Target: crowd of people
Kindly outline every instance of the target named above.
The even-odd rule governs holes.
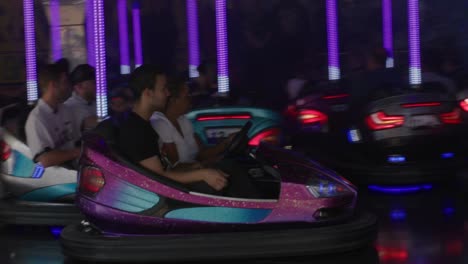
[[[237,173],[231,161],[222,158],[234,134],[214,147],[204,146],[201,140],[196,136],[191,122],[184,115],[190,110],[192,103],[191,91],[187,82],[183,79],[170,76],[160,68],[150,65],[143,65],[138,68],[126,79],[126,83],[119,82],[109,93],[111,118],[119,118],[117,149],[130,161],[156,174],[186,185],[193,190],[205,193],[244,197],[255,197],[256,193],[255,189],[249,182],[245,173]],[[25,129],[27,143],[31,150],[34,161],[45,167],[56,166],[76,167],[80,152],[81,139],[84,134],[92,131],[98,124],[96,113],[96,90],[95,69],[88,64],[79,65],[69,73],[65,63],[59,62],[44,66],[39,74],[41,96],[27,118]],[[202,77],[195,81],[197,94],[205,104],[208,89],[213,89],[204,78],[202,73]]]
[[[137,68],[129,77],[123,77],[112,84],[109,94],[110,106],[109,110],[112,116],[124,115],[129,123],[128,136],[123,127],[121,135],[127,138],[142,139],[142,142],[135,142],[123,148],[131,156],[131,160],[163,176],[162,165],[155,161],[161,159],[172,168],[199,169],[216,159],[224,150],[228,141],[212,148],[207,148],[195,134],[191,122],[184,117],[194,104],[198,107],[210,107],[216,105],[217,99],[216,66],[207,60],[198,67],[199,77],[192,80],[175,77],[169,77],[165,71],[159,71],[149,66]],[[40,73],[39,84],[41,96],[36,105],[27,118],[25,129],[27,142],[33,154],[35,161],[46,167],[76,161],[80,152],[79,145],[81,134],[92,129],[99,123],[96,114],[96,89],[95,70],[92,66],[85,64],[79,65],[70,72],[68,62],[64,59],[43,67]],[[363,105],[378,93],[386,95],[406,89],[408,85],[408,74],[399,69],[385,67],[389,56],[388,52],[382,48],[376,48],[365,54],[365,65],[358,71],[344,77],[342,82],[351,95],[350,105]],[[440,52],[429,50],[422,54],[422,84],[417,89],[434,89],[438,92],[453,94],[466,87],[468,82],[460,60],[455,56],[445,56]],[[311,79],[306,67],[299,70],[286,84],[283,91],[287,95],[289,100],[294,100],[310,92],[320,85],[320,80]],[[192,175],[185,177],[169,174],[165,176],[184,182],[204,180],[214,188],[219,189],[225,186],[224,176],[207,170],[205,175],[214,175],[208,180]],[[150,145],[152,150],[143,151]],[[271,94],[268,99],[273,99],[275,94]],[[238,98],[247,94],[237,94]],[[141,127],[140,131],[132,128]],[[146,144],[148,139],[153,144]],[[137,136],[138,132],[144,137]]]

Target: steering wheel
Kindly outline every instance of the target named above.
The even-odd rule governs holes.
[[[225,156],[227,156],[238,153],[242,151],[247,147],[248,141],[248,132],[252,126],[252,122],[248,121],[242,128],[234,137],[226,148],[224,155]]]

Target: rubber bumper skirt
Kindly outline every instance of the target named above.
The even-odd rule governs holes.
[[[77,208],[74,204],[56,203],[31,202],[23,201],[19,201],[12,199],[8,199],[4,200],[0,200],[0,223],[22,225],[67,225],[80,222],[84,218]]]
[[[66,227],[61,234],[62,252],[69,258],[87,261],[122,262],[169,262],[229,259],[266,258],[276,257],[316,255],[350,251],[368,246],[375,241],[377,233],[377,218],[373,215],[365,213],[355,216],[344,223],[326,226],[297,229],[223,233],[172,235],[150,236],[109,236],[103,235],[96,231],[85,232],[81,225],[77,224]]]

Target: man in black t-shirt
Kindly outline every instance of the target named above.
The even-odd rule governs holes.
[[[204,182],[214,189],[218,191],[227,186],[227,175],[218,170],[210,169],[201,169],[183,172],[173,171],[165,171],[161,163],[158,142],[158,135],[152,127],[150,122],[150,118],[155,111],[163,111],[169,94],[166,85],[167,81],[165,73],[159,69],[150,65],[143,65],[136,69],[132,74],[130,78],[130,86],[134,93],[136,100],[132,111],[126,119],[121,123],[117,144],[121,152],[131,161],[159,175],[166,177],[183,184],[192,184]]]

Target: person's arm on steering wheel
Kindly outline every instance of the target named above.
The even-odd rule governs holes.
[[[204,181],[213,188],[218,191],[222,189],[227,186],[227,179],[228,175],[218,170],[210,169],[199,169],[187,171],[182,171],[172,170],[170,171],[164,170],[158,156],[154,156],[141,161],[138,163],[145,168],[155,173],[171,179],[178,182],[183,184],[187,184],[195,182]]]

